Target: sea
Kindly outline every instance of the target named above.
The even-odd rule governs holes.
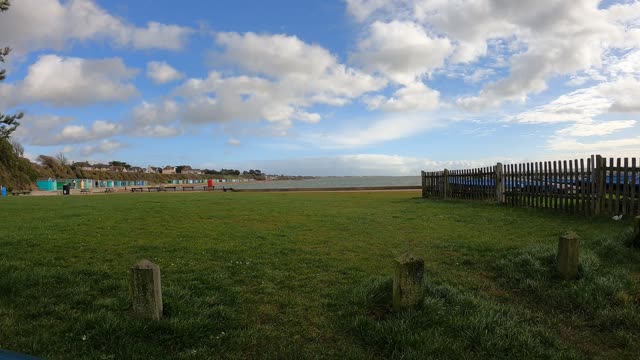
[[[291,180],[276,180],[260,182],[237,182],[225,184],[225,186],[241,189],[275,189],[298,188],[324,188],[347,187],[371,187],[394,186],[421,186],[421,176],[363,176],[361,177],[320,177],[311,179]]]

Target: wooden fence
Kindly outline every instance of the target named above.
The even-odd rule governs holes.
[[[583,215],[638,215],[640,211],[640,162],[635,158],[604,158],[598,155],[585,159],[537,162],[504,165],[499,162],[496,166],[463,170],[447,170],[436,172],[422,172],[422,196],[426,198],[483,200],[494,201],[510,206],[543,208]]]

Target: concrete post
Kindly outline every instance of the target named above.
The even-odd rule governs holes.
[[[398,311],[409,308],[415,308],[423,301],[423,296],[424,260],[409,253],[406,253],[395,259],[395,271],[393,281],[393,310]]]
[[[161,289],[161,276],[159,266],[147,260],[143,259],[136,263],[130,270],[130,292],[132,303],[132,314],[136,317],[158,320],[162,317],[163,309]]]
[[[579,264],[579,237],[573,232],[569,232],[559,237],[559,241],[557,259],[557,266],[559,274],[565,280],[575,279],[577,276]]]

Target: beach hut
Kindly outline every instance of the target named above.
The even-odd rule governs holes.
[[[37,180],[37,188],[42,191],[56,191],[57,189],[57,180],[53,179],[40,179],[42,180]]]

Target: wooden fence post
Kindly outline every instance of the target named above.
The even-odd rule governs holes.
[[[504,180],[503,163],[498,162],[496,166],[495,179],[495,183],[496,199],[497,203],[502,204],[505,202],[505,184]]]
[[[159,266],[147,260],[143,259],[136,263],[130,270],[130,289],[132,304],[132,312],[134,316],[149,319],[157,320],[162,317],[163,309],[161,289],[161,278]]]
[[[443,198],[446,200],[448,196],[449,186],[449,171],[448,169],[444,169],[443,176]]]
[[[559,241],[557,257],[557,268],[561,277],[566,280],[574,279],[577,277],[579,265],[579,237],[574,232],[569,232],[559,237]]]
[[[598,216],[605,212],[603,208],[605,197],[605,177],[606,179],[605,167],[606,159],[600,155],[596,155],[596,160],[594,166],[593,177],[594,178],[590,180],[595,182],[595,200],[594,198],[595,206],[595,215]]]
[[[422,189],[422,196],[423,198],[427,198],[427,186],[426,177],[426,173],[425,171],[421,171]]]
[[[399,311],[408,308],[416,308],[422,301],[423,295],[424,260],[409,253],[406,253],[395,259],[395,269],[393,281],[393,311]]]

